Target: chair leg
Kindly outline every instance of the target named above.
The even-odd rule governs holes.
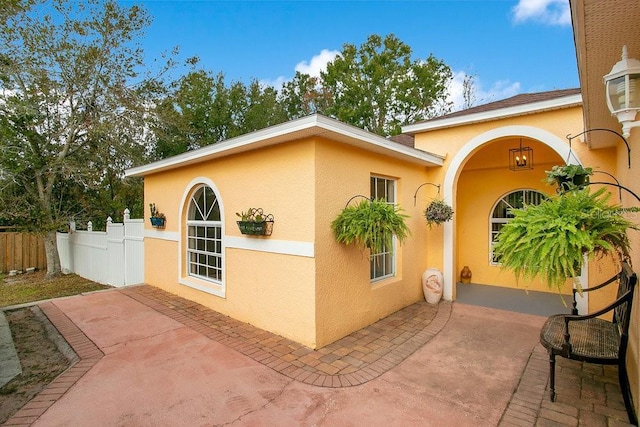
[[[630,388],[629,384],[626,370],[626,366],[623,362],[618,365],[619,381],[624,401],[625,406],[629,420],[629,423],[633,425],[637,425],[638,421],[636,416],[631,398]]]
[[[554,403],[556,398],[555,387],[555,354],[551,351],[549,351],[550,373],[550,400]]]

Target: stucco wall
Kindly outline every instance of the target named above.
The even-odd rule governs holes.
[[[633,396],[636,414],[640,414],[640,286],[636,286],[633,305],[629,338],[629,347],[627,353],[627,368]],[[621,142],[616,146],[618,170],[616,175],[623,185],[631,189],[635,194],[640,195],[640,180],[639,176],[640,166],[640,128],[635,128],[628,139],[631,148],[631,169],[628,168],[626,146]],[[632,245],[631,261],[635,271],[640,275],[640,231],[630,231],[629,235]],[[632,196],[628,194],[623,194],[623,206],[640,206],[639,202]],[[640,224],[640,213],[633,213],[628,216]]]
[[[421,275],[427,266],[442,267],[437,264],[428,264],[429,234],[422,213],[428,199],[436,195],[435,187],[421,190],[418,206],[413,207],[413,196],[418,186],[425,182],[426,167],[378,155],[330,140],[313,137],[260,150],[151,175],[145,177],[145,203],[154,203],[167,217],[166,230],[156,230],[147,225],[145,273],[148,283],[195,301],[222,313],[314,348],[321,347],[372,323],[422,298]],[[407,221],[412,234],[405,244],[398,246],[397,276],[371,284],[369,277],[369,253],[361,249],[336,243],[330,225],[351,197],[358,194],[369,196],[371,175],[397,179],[397,202],[410,217]],[[220,196],[224,219],[226,294],[223,298],[177,283],[189,279],[180,269],[180,260],[185,258],[185,248],[178,245],[184,231],[188,198],[194,182],[209,181]],[[243,237],[237,228],[235,212],[244,211],[251,207],[261,207],[276,218],[271,237]],[[312,249],[312,254],[300,255],[259,250],[262,243],[276,244],[293,251],[299,244]],[[435,239],[436,253],[440,251],[441,241]]]
[[[318,335],[318,345],[323,346],[423,298],[421,286],[421,273],[429,266],[442,267],[429,262],[431,248],[435,246],[429,241],[426,223],[422,216],[427,200],[436,194],[436,188],[424,188],[420,190],[417,206],[413,205],[413,196],[416,190],[426,179],[425,167],[413,165],[400,161],[371,154],[359,149],[349,148],[328,140],[318,140],[316,162],[316,296]],[[412,233],[405,243],[398,246],[397,276],[371,284],[369,276],[369,252],[360,248],[338,244],[335,240],[330,225],[351,197],[358,195],[370,196],[370,179],[372,175],[396,179],[397,191],[397,202],[408,216],[407,223]],[[351,203],[361,202],[360,197]],[[437,252],[442,245],[437,244]]]
[[[153,230],[147,222],[146,239],[145,276],[147,283],[195,301],[222,313],[310,346],[315,346],[315,282],[313,250],[315,216],[314,211],[314,145],[301,141],[273,147],[151,175],[145,177],[145,203],[156,203],[157,208],[167,216],[166,230]],[[188,199],[195,178],[209,180],[215,185],[222,205],[224,238],[226,299],[178,283],[179,278],[179,261],[184,258],[184,248],[179,247],[179,238],[184,231],[187,202],[180,204],[183,199]],[[254,237],[242,236],[236,224],[236,212],[245,211],[251,207],[260,207],[275,217],[273,233],[270,237]],[[311,256],[277,252],[296,252],[301,247],[311,251]],[[260,249],[260,244],[266,244],[266,251]]]

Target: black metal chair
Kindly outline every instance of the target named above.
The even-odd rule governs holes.
[[[550,359],[550,400],[554,402],[556,397],[555,386],[555,357],[559,356],[569,359],[597,364],[618,365],[619,382],[630,423],[637,424],[637,418],[634,410],[626,366],[626,353],[629,337],[629,327],[635,286],[637,282],[637,277],[627,262],[623,262],[621,271],[615,277],[600,285],[583,291],[591,291],[599,289],[611,283],[618,282],[618,290],[616,300],[602,309],[587,315],[580,315],[574,314],[568,315],[558,314],[549,317],[543,326],[540,333],[540,342],[547,349]],[[605,320],[598,317],[612,311],[612,321]],[[577,314],[574,291],[574,305],[573,312]]]

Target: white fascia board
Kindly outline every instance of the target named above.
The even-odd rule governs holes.
[[[320,133],[317,134],[368,150],[382,154],[423,164],[427,166],[443,166],[445,157],[443,156],[417,149],[408,147],[367,131],[324,116],[315,116],[318,118],[317,125],[338,137]]]
[[[363,130],[320,115],[312,115],[306,117],[270,127],[175,156],[142,166],[132,168],[125,171],[125,176],[143,176],[200,162],[256,149],[310,136],[322,136],[379,153],[428,166],[442,166],[444,158],[440,156],[415,149],[410,148]]]
[[[414,134],[426,131],[466,125],[480,122],[496,120],[505,118],[549,111],[582,105],[582,96],[578,94],[555,99],[526,104],[483,112],[447,118],[437,119],[422,123],[418,123],[402,127],[402,133],[410,134]]]

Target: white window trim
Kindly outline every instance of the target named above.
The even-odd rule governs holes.
[[[395,236],[393,237],[392,248],[391,265],[392,273],[384,275],[379,277],[371,278],[371,264],[373,255],[370,254],[369,270],[370,282],[372,285],[380,282],[386,280],[397,277],[397,263],[398,252],[397,243],[397,239]],[[386,202],[395,206],[396,206],[398,197],[397,196],[397,179],[378,175],[371,174],[369,180],[369,185],[371,185],[371,179],[374,178],[381,179],[387,181],[391,181],[393,184],[393,192],[394,202]],[[370,197],[374,197],[371,194]]]
[[[211,179],[204,177],[196,177],[186,187],[181,199],[178,216],[180,219],[178,227],[179,244],[178,245],[178,283],[222,298],[226,298],[226,244],[224,206],[220,196],[220,192],[215,184]],[[189,264],[187,260],[187,252],[188,241],[186,233],[188,232],[187,218],[189,205],[194,189],[200,185],[206,185],[210,187],[216,196],[220,211],[221,219],[220,223],[221,229],[221,247],[222,281],[205,280],[199,276],[189,276]]]
[[[212,253],[220,257],[220,262],[222,262],[222,221],[202,221],[186,220],[187,232],[188,232],[190,226],[207,228],[212,227],[220,228],[220,236],[221,252],[220,254]],[[189,255],[194,253],[197,254],[213,254],[210,252],[190,249],[188,244],[189,236],[187,233],[186,240],[187,240],[185,261],[188,269],[194,264],[189,259]],[[190,277],[195,277],[206,281],[210,281],[216,284],[222,283],[222,280],[215,279],[208,277],[194,274],[187,270],[187,275]],[[222,278],[224,279],[224,265],[220,265],[220,270]],[[205,237],[205,242],[209,240],[209,238]]]

